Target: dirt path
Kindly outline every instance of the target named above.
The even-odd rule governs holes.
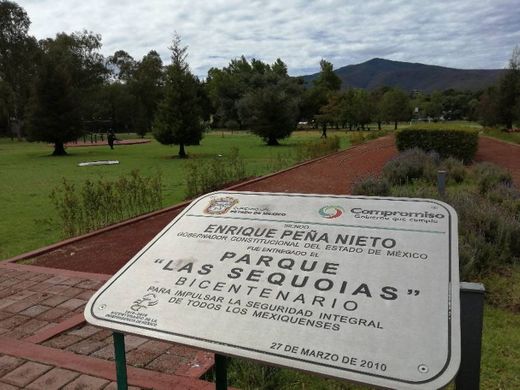
[[[520,145],[503,142],[489,137],[480,137],[479,144],[479,150],[476,156],[476,161],[487,161],[501,166],[509,170],[517,187],[520,187]]]
[[[357,146],[322,159],[301,165],[283,172],[234,186],[232,190],[248,191],[291,192],[331,194],[348,194],[353,183],[357,178],[378,173],[386,161],[397,154],[393,137],[387,136],[371,142]],[[119,224],[104,230],[103,232],[69,240],[65,245],[61,245],[45,253],[29,257],[34,264],[49,267],[96,273],[113,274],[147,243],[183,209],[182,205],[129,222]]]

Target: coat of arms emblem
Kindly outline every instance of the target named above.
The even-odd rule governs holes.
[[[219,198],[215,198],[211,200],[208,206],[204,209],[204,213],[215,215],[221,215],[227,213],[233,206],[239,202],[238,199],[231,197],[221,197]]]

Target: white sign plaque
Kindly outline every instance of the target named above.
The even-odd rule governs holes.
[[[443,202],[425,199],[361,197],[241,192],[215,192],[196,199],[100,289],[88,303],[84,313],[88,322],[114,330],[168,340],[213,351],[382,387],[409,389],[442,387],[456,375],[460,361],[460,337],[457,217],[455,211]]]

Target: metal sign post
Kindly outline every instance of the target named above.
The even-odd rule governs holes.
[[[116,373],[117,381],[117,386],[118,390],[127,390],[128,388],[127,374],[125,349],[124,334],[117,332],[113,332],[113,337],[115,356]]]
[[[456,390],[471,390],[480,388],[480,374],[481,352],[483,318],[485,289],[483,285],[479,283],[467,283],[463,282],[460,289],[461,307],[461,365],[456,378]]]
[[[214,357],[215,361],[215,368],[216,380],[215,378],[216,383],[215,390],[226,390],[228,386],[227,379],[227,357],[216,353]]]

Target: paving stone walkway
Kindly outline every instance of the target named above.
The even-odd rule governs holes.
[[[86,302],[101,285],[108,279],[110,275],[94,274],[4,262],[0,264],[0,389],[116,389],[113,340],[111,332],[85,323],[83,312]],[[125,340],[130,388],[178,389],[212,389],[215,385],[198,379],[213,366],[213,354],[175,344],[134,336],[126,336]]]

